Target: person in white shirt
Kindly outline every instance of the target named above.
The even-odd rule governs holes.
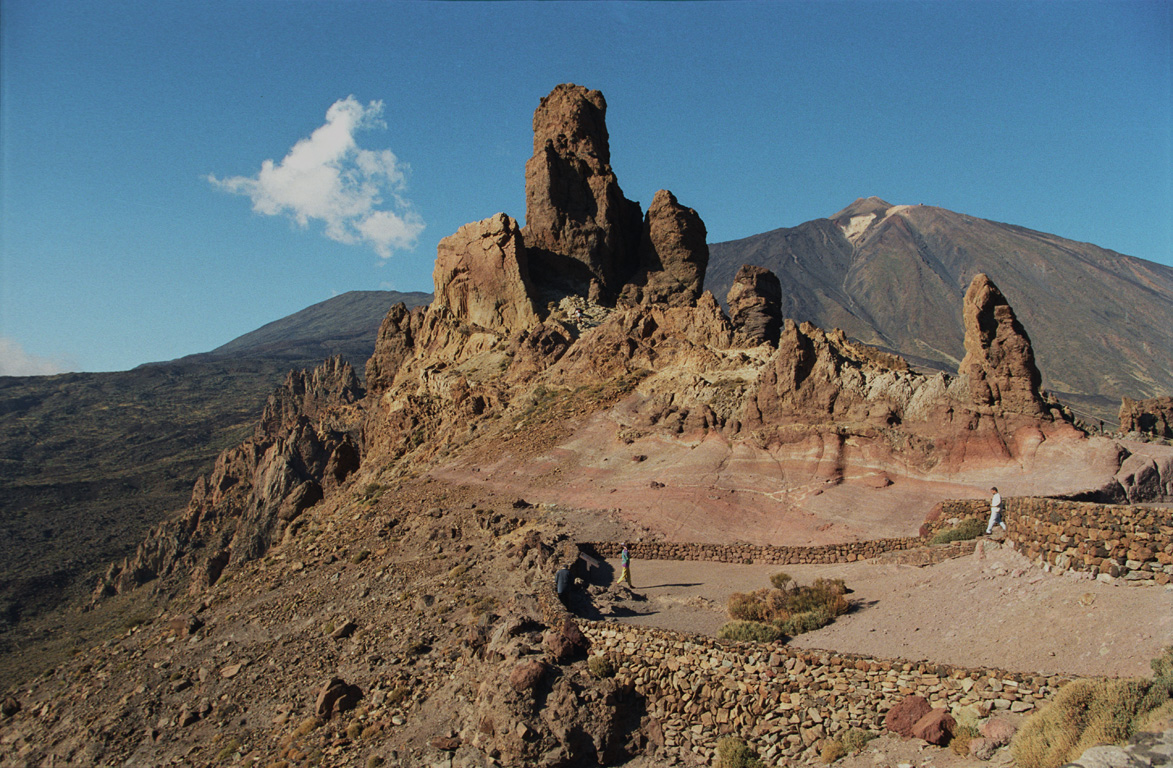
[[[993,528],[995,524],[1000,525],[1004,531],[1008,529],[1002,517],[1002,499],[996,486],[991,489],[993,495],[991,500],[989,521],[986,532],[987,535],[991,534]]]

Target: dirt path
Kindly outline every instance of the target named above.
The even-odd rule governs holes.
[[[890,564],[858,563],[827,566],[772,566],[670,561],[636,561],[633,565],[634,590],[648,599],[625,601],[620,607],[635,614],[617,619],[627,623],[712,635],[728,620],[724,608],[729,595],[768,586],[770,574],[783,570],[804,585],[821,576],[844,579],[859,607],[827,628],[792,639],[793,646],[970,666],[992,667],[1021,672],[1069,675],[1150,676],[1150,662],[1164,646],[1173,644],[1173,588],[1129,586],[1120,581],[1111,584],[1043,572],[1014,551],[986,543],[985,552],[922,568]]]

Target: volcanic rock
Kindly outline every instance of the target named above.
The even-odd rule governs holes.
[[[418,330],[424,311],[409,311],[401,301],[390,308],[381,325],[376,339],[374,352],[367,362],[365,370],[366,385],[369,391],[378,393],[391,387],[396,373],[402,364],[412,353],[414,345],[414,333]]]
[[[340,678],[335,677],[326,682],[320,690],[315,703],[315,712],[318,717],[324,719],[330,719],[333,715],[353,709],[362,698],[363,694],[359,686],[348,684]]]
[[[480,222],[464,225],[454,234],[440,241],[433,275],[435,288],[434,309],[447,308],[459,321],[508,334],[537,324],[539,319],[533,303],[527,255],[518,224],[507,215],[501,213]]]
[[[660,190],[655,195],[645,217],[639,253],[640,273],[624,288],[623,299],[630,303],[660,303],[672,306],[688,306],[694,304],[701,294],[708,260],[707,231],[703,222],[695,210],[682,206],[671,192]]]
[[[944,708],[932,710],[917,721],[912,727],[912,736],[923,740],[935,745],[943,745],[949,740],[956,725],[955,720]]]
[[[1018,729],[1014,722],[1002,717],[992,717],[980,727],[982,736],[990,741],[994,747],[1000,747],[1010,743]]]
[[[926,698],[914,694],[905,698],[890,709],[884,717],[884,728],[907,738],[913,737],[913,728],[919,721],[933,710]]]
[[[1173,395],[1140,400],[1133,400],[1127,397],[1123,397],[1119,413],[1120,429],[1122,433],[1136,433],[1166,439],[1173,438]]]
[[[1003,295],[987,276],[980,273],[973,278],[964,298],[963,310],[966,355],[959,368],[959,377],[967,381],[974,404],[993,406],[1011,412],[1040,416],[1049,412],[1040,394],[1041,375],[1036,365],[1029,337]]]
[[[549,668],[544,662],[536,660],[519,662],[513,669],[509,678],[510,685],[517,691],[525,691],[533,688],[542,678]]]
[[[608,304],[639,266],[638,251],[641,233],[641,214],[638,204],[626,199],[609,164],[609,139],[605,123],[606,103],[601,92],[565,83],[543,98],[533,117],[534,153],[526,165],[526,225],[523,231],[525,245],[530,254],[533,276],[540,287],[585,295],[595,283],[595,296]]]
[[[777,275],[763,267],[744,265],[739,269],[729,290],[726,300],[730,313],[731,321],[736,331],[738,340],[748,346],[755,346],[763,343],[778,344],[782,320],[780,308],[781,288]]]
[[[344,481],[360,464],[360,449],[351,431],[361,413],[356,402],[363,394],[351,365],[334,357],[312,371],[290,372],[283,386],[270,395],[252,438],[220,455],[210,476],[198,478],[184,516],[161,524],[139,545],[134,555],[110,567],[94,592],[95,599],[134,587],[170,573],[185,563],[190,570],[193,590],[214,585],[230,562],[244,563],[263,555],[294,519]]]

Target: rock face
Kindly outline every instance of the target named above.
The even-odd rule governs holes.
[[[593,289],[594,295],[608,304],[637,269],[642,217],[638,204],[626,199],[609,164],[609,139],[605,123],[606,103],[601,92],[563,83],[542,100],[533,117],[534,153],[526,165],[526,225],[523,238],[531,254],[534,277],[541,287],[581,294]]]
[[[1035,363],[1030,340],[1004,296],[986,275],[978,274],[973,278],[964,298],[963,313],[966,355],[959,368],[959,376],[967,381],[973,402],[1017,413],[1040,416],[1048,412],[1040,393],[1041,375]]]
[[[1127,397],[1123,398],[1119,414],[1120,428],[1121,433],[1137,433],[1166,439],[1173,438],[1173,395],[1142,400],[1133,400]]]
[[[777,275],[764,267],[743,265],[737,273],[727,295],[726,301],[729,308],[731,320],[741,342],[748,346],[758,345],[763,343],[778,344],[782,321],[780,306],[781,298],[781,286]]]
[[[533,302],[526,248],[522,242],[521,229],[513,219],[504,214],[498,214],[483,221],[463,226],[454,234],[440,241],[434,270],[435,298],[432,307],[447,309],[467,323],[507,333],[537,325],[539,318]]]
[[[639,252],[640,272],[624,290],[624,299],[632,303],[659,303],[674,306],[690,306],[701,296],[708,259],[707,231],[703,222],[695,210],[682,206],[671,192],[660,190],[655,195],[645,217]]]
[[[281,536],[290,523],[343,482],[360,464],[361,451],[353,432],[358,414],[357,404],[364,393],[350,364],[334,357],[312,371],[290,372],[284,385],[270,396],[253,436],[240,445],[222,452],[210,476],[199,478],[184,516],[160,525],[139,546],[134,555],[110,567],[96,589],[95,598],[121,592],[184,567],[190,570],[193,590],[214,584],[229,564],[244,563],[263,555]]]
[[[392,384],[398,369],[411,353],[414,345],[414,333],[418,331],[424,311],[409,311],[403,302],[393,305],[381,324],[376,338],[375,349],[365,368],[365,378],[368,391],[376,393],[388,389]]]

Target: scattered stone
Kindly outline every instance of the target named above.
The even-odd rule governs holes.
[[[991,741],[996,748],[1009,744],[1018,729],[1015,723],[1005,717],[993,717],[981,726],[981,732],[983,737]]]
[[[335,639],[343,639],[348,638],[354,634],[358,626],[357,623],[351,620],[347,620],[339,626],[331,633],[331,637]]]
[[[519,662],[511,672],[509,680],[512,687],[519,692],[531,689],[542,679],[548,668],[544,662],[536,660]]]

